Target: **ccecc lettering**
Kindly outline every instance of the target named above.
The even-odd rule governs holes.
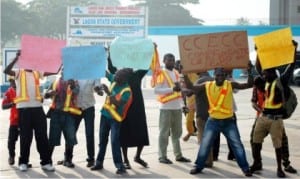
[[[221,36],[219,35],[211,35],[206,37],[202,37],[190,38],[184,40],[182,46],[185,51],[189,51],[199,49],[215,48],[228,47],[241,47],[239,46],[243,45],[243,40],[240,40],[244,38],[241,34],[225,34]]]

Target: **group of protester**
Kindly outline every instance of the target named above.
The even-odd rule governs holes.
[[[20,148],[19,167],[20,171],[26,171],[30,166],[29,161],[30,147],[34,133],[37,145],[37,149],[40,155],[42,169],[49,171],[54,171],[52,156],[55,147],[60,145],[61,134],[64,134],[65,144],[64,159],[57,163],[71,168],[75,166],[72,161],[74,147],[77,143],[76,133],[83,118],[85,122],[85,129],[87,153],[87,166],[92,170],[101,170],[103,167],[109,134],[111,135],[113,159],[118,174],[124,174],[131,166],[127,154],[129,147],[138,147],[133,160],[147,169],[148,163],[141,159],[142,149],[149,144],[149,140],[144,101],[141,86],[142,80],[149,70],[133,70],[129,68],[116,69],[113,65],[112,61],[108,55],[108,70],[105,75],[110,82],[110,86],[100,83],[100,80],[64,80],[62,68],[60,76],[42,96],[39,89],[39,78],[54,74],[42,73],[33,70],[23,69],[12,70],[22,52],[19,51],[15,59],[5,68],[4,72],[15,79],[10,79],[11,86],[5,95],[2,105],[3,109],[11,108],[11,120],[8,143],[9,153],[8,163],[13,166],[15,155],[15,144],[20,132]],[[198,73],[196,77],[183,75],[184,85],[181,80],[180,71],[175,69],[175,56],[169,53],[164,55],[163,61],[165,67],[160,69],[155,81],[154,92],[158,97],[160,108],[159,118],[158,161],[164,164],[170,164],[174,163],[167,157],[167,149],[170,136],[172,143],[175,160],[179,162],[191,162],[191,160],[183,156],[181,149],[180,138],[182,134],[182,113],[183,97],[192,97],[189,102],[189,111],[185,108],[188,119],[188,134],[184,137],[185,141],[197,131],[197,138],[200,145],[195,164],[189,174],[198,174],[206,167],[212,167],[217,157],[213,155],[214,144],[219,135],[223,133],[227,140],[228,146],[231,151],[230,158],[235,159],[245,176],[251,176],[255,171],[262,170],[261,152],[263,139],[269,134],[271,135],[276,155],[278,177],[286,177],[281,166],[283,164],[285,171],[292,173],[298,172],[290,165],[287,136],[285,132],[281,113],[283,100],[280,89],[276,86],[277,80],[276,68],[262,70],[258,58],[256,68],[261,76],[253,78],[253,65],[249,61],[248,68],[248,79],[246,83],[239,83],[230,79],[230,74],[225,68],[219,67],[214,70],[214,78],[207,72]],[[249,166],[239,132],[236,119],[233,94],[235,90],[253,88],[252,104],[257,113],[256,119],[251,134],[251,140],[253,164]],[[95,159],[94,129],[95,107],[94,92],[101,96],[106,92],[106,98],[101,111],[101,117],[99,133],[99,152]],[[293,62],[279,78],[284,88],[288,87],[288,82],[294,67]],[[52,104],[48,112],[44,113],[43,104],[43,98],[52,98]],[[50,118],[49,138],[48,138],[46,117]],[[196,113],[196,124],[193,124],[194,113]],[[296,50],[297,43],[293,42]]]

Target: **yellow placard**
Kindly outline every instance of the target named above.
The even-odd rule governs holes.
[[[281,29],[279,30],[264,34],[254,37],[254,41],[256,45],[257,49],[257,53],[261,63],[262,69],[266,69],[276,67],[287,64],[292,63],[294,60],[294,53],[295,47],[293,46],[291,29],[289,27],[287,28]]]

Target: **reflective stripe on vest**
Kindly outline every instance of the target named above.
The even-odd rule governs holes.
[[[279,109],[282,105],[282,103],[274,104],[274,103],[275,89],[277,81],[278,80],[274,80],[271,84],[267,82],[265,86],[265,91],[266,91],[265,95],[266,93],[264,104],[264,108],[271,109]],[[271,89],[269,90],[270,85],[271,85]]]
[[[104,103],[103,108],[107,110],[116,121],[121,122],[124,120],[127,114],[129,108],[132,102],[132,96],[131,94],[129,100],[125,103],[123,110],[121,114],[118,113],[115,105],[110,103],[109,97],[106,97],[105,104]],[[131,93],[131,89],[128,87],[127,87],[123,89],[115,96],[117,100],[121,100],[121,96],[126,92],[130,92]],[[114,81],[110,87],[110,93],[114,87],[116,83]]]
[[[181,98],[181,92],[171,92],[173,93],[169,93],[164,95],[158,95],[158,101],[160,101],[162,103],[166,103],[175,99]],[[163,75],[165,79],[166,79],[169,86],[169,87],[173,88],[174,87],[174,83],[171,78],[165,70],[162,70]],[[176,80],[179,80],[179,76],[178,72],[174,71],[175,72]]]
[[[223,106],[224,100],[227,94],[228,90],[229,82],[226,80],[225,80],[221,90],[218,97],[217,98],[217,99],[214,104],[213,101],[211,93],[211,87],[212,85],[216,86],[215,81],[207,82],[205,86],[209,104],[209,111],[207,112],[212,113],[214,111],[218,111],[222,113],[229,114],[230,114],[232,110],[231,109],[227,109]]]
[[[67,86],[66,96],[63,109],[64,112],[69,112],[69,113],[77,115],[81,115],[82,113],[82,111],[78,108],[74,106],[75,105],[70,103],[72,103],[71,101],[72,95],[72,91],[70,87],[70,85]],[[57,80],[53,83],[52,88],[54,90],[56,90],[58,82],[58,80]],[[55,107],[55,100],[54,98],[51,106],[52,109],[56,108]]]
[[[25,101],[29,101],[28,91],[27,86],[26,71],[24,70],[20,70],[19,72],[20,88],[20,92],[19,96],[18,96],[14,99],[14,103],[24,102]],[[39,82],[39,73],[36,71],[32,71],[33,77],[34,77],[35,87],[36,100],[38,101],[42,101],[42,96],[40,95]]]

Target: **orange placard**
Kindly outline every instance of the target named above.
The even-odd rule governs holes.
[[[257,53],[262,67],[262,69],[266,69],[283,65],[291,63],[294,61],[294,53],[295,47],[293,46],[291,29],[289,28],[285,28],[283,29],[282,29],[271,32],[254,37],[254,41],[256,45],[257,49]]]
[[[181,63],[183,67],[182,73],[196,72],[200,72],[209,70],[218,67],[222,67],[230,69],[237,68],[246,68],[249,60],[249,54],[247,32],[245,31],[233,31],[229,32],[225,32],[206,34],[192,35],[182,36],[178,36],[180,53]]]

